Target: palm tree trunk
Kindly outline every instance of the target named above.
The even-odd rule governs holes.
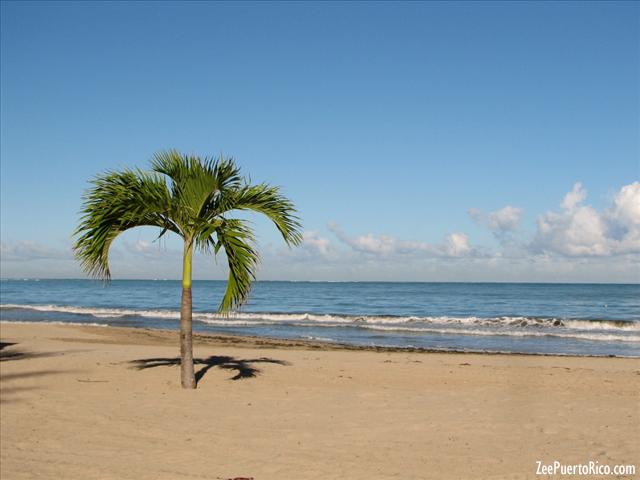
[[[180,317],[180,340],[181,362],[181,383],[183,388],[196,389],[196,384],[193,361],[192,330],[192,299],[191,280],[192,274],[191,270],[192,260],[192,243],[191,239],[185,239],[183,265],[182,294]]]

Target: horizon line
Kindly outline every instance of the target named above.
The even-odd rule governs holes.
[[[468,281],[420,280],[288,280],[264,279],[251,282],[255,283],[364,283],[399,283],[450,284],[537,284],[560,285],[640,285],[640,280],[633,282],[609,282],[579,281],[572,282],[560,281],[556,282],[552,281]],[[45,281],[49,280],[62,281],[89,281],[107,283],[115,281],[169,281],[180,282],[182,279],[160,278],[121,278],[106,280],[89,278],[71,277],[0,277],[0,281]],[[193,279],[192,282],[227,282],[227,279]]]

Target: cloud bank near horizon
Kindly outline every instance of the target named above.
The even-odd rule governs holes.
[[[446,233],[439,244],[399,238],[392,235],[368,233],[350,235],[340,226],[330,221],[324,236],[318,229],[305,231],[301,246],[291,250],[271,245],[259,246],[262,256],[259,279],[319,280],[496,281],[607,281],[640,282],[640,182],[636,181],[620,188],[604,209],[598,210],[586,203],[587,191],[578,181],[559,203],[558,208],[538,215],[532,230],[525,230],[522,224],[524,209],[509,204],[489,213],[471,207],[467,213],[475,223],[488,230],[497,242],[497,246],[475,245],[467,233],[461,231]],[[83,277],[73,258],[70,245],[58,248],[27,240],[0,243],[0,254],[3,277]],[[134,240],[124,239],[112,248],[112,270],[115,278],[178,278],[182,251],[142,239]],[[194,270],[194,278],[224,278],[226,259],[197,258]]]

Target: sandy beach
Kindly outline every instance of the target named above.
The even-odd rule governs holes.
[[[640,464],[640,359],[436,353],[356,350],[311,343],[218,336],[198,336],[195,346],[200,381],[195,392],[180,389],[175,332],[98,327],[3,323],[1,377],[1,479],[54,478],[77,479],[318,479],[535,478],[536,462],[573,464],[594,461],[609,465]]]

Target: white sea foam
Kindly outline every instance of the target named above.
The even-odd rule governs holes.
[[[335,342],[336,340],[332,338],[308,335],[303,337],[303,338],[309,340],[327,342]]]
[[[11,308],[49,312],[77,314],[91,315],[97,318],[117,318],[127,316],[136,316],[160,318],[174,318],[179,319],[179,312],[167,310],[141,310],[114,308],[98,308],[73,306],[43,305],[0,304],[0,308],[10,309]]]
[[[27,321],[11,320],[7,320],[1,319],[0,324],[41,324],[43,323],[53,325],[64,325],[85,326],[108,327],[110,325],[105,324],[86,322],[74,322],[52,321]]]
[[[634,335],[594,333],[566,331],[554,331],[550,330],[544,331],[520,330],[488,330],[433,328],[416,328],[397,326],[386,326],[373,325],[366,327],[372,330],[391,332],[394,331],[398,332],[419,333],[467,335],[482,336],[500,336],[523,337],[548,337],[571,338],[599,341],[619,341],[640,343],[640,335]]]
[[[507,316],[487,318],[474,316],[462,317],[440,316],[365,316],[307,313],[237,312],[227,314],[200,312],[194,312],[193,317],[194,321],[221,327],[247,327],[263,325],[286,325],[300,327],[354,327],[380,331],[431,334],[503,336],[528,337],[542,337],[547,336],[602,341],[640,342],[640,335],[633,334],[640,331],[640,321],[586,320],[513,316]],[[74,306],[1,304],[1,309],[16,309],[85,315],[104,320],[126,317],[138,317],[171,320],[179,320],[180,313],[176,310],[139,310],[123,308],[99,308]]]

